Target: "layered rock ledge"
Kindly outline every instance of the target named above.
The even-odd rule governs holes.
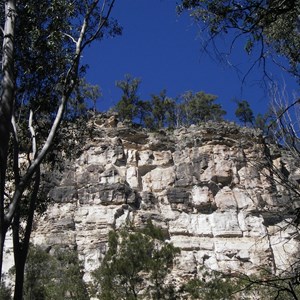
[[[152,133],[145,130],[126,127],[110,119],[105,121],[101,119],[93,121],[93,137],[84,145],[82,153],[77,160],[67,163],[59,183],[49,194],[54,201],[43,216],[37,220],[31,242],[48,247],[59,246],[78,250],[80,258],[84,262],[85,280],[90,281],[90,272],[98,267],[107,249],[107,235],[110,230],[117,229],[125,223],[130,221],[136,226],[142,226],[148,219],[168,232],[171,242],[182,251],[178,257],[172,275],[178,281],[200,274],[202,266],[214,270],[237,272],[252,274],[262,267],[267,267],[277,271],[292,265],[295,254],[299,249],[298,233],[296,227],[291,225],[294,217],[292,213],[297,205],[288,191],[276,180],[268,167],[268,161],[272,161],[279,167],[290,171],[289,176],[294,176],[298,169],[295,165],[289,165],[289,161],[278,154],[272,154],[261,133],[253,129],[239,127],[232,123],[211,123],[172,130],[163,130]]]

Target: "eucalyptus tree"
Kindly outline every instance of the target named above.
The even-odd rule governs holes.
[[[183,120],[187,125],[196,124],[200,122],[205,122],[210,120],[215,121],[220,121],[226,113],[223,109],[221,105],[215,102],[217,96],[206,93],[202,91],[194,93],[191,91],[187,91],[181,96],[182,100],[182,108],[184,116]]]
[[[261,62],[264,67],[268,56],[274,61],[281,65],[299,79],[300,75],[300,6],[300,0],[291,1],[287,0],[262,1],[258,0],[192,0],[181,0],[178,9],[181,12],[188,10],[190,14],[200,26],[209,36],[208,41],[214,40],[216,36],[223,34],[231,33],[233,45],[240,37],[244,37],[246,42],[244,48],[250,54],[256,55],[255,63]],[[288,64],[285,64],[282,56],[287,59]]]
[[[168,97],[165,89],[164,89],[157,95],[153,94],[152,96],[151,94],[151,101],[153,124],[153,128],[162,128],[173,123],[172,117],[175,106],[175,102],[172,98]]]
[[[235,114],[238,119],[246,125],[248,123],[253,124],[254,119],[254,115],[252,110],[248,101],[244,100],[240,100],[242,101],[236,101],[237,107]]]
[[[127,120],[132,121],[133,121],[135,117],[139,114],[138,104],[140,103],[140,99],[138,93],[138,89],[140,85],[141,81],[139,78],[133,78],[130,74],[126,74],[124,79],[122,80],[116,81],[116,86],[121,89],[122,93],[122,95],[120,101],[116,104],[115,109],[121,121]]]
[[[100,0],[70,1],[66,0],[26,1],[7,0],[1,2],[2,41],[1,60],[0,136],[0,277],[2,268],[4,242],[8,229],[12,224],[14,247],[16,276],[15,283],[15,299],[22,299],[24,270],[32,227],[34,213],[36,209],[42,173],[41,165],[55,148],[60,126],[64,120],[67,104],[71,99],[75,99],[75,92],[86,68],[80,63],[84,50],[96,40],[102,39],[106,35],[117,35],[121,33],[121,29],[115,20],[111,19],[111,13],[116,0]]]

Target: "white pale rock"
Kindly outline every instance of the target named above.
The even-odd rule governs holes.
[[[240,237],[243,235],[238,221],[237,214],[236,210],[229,210],[231,211],[219,212],[213,213],[210,218],[210,221],[213,234],[214,237]]]
[[[212,199],[211,193],[208,187],[207,186],[203,187],[197,186],[193,186],[191,194],[192,196],[192,204],[196,206],[201,206],[206,205],[211,203]]]
[[[171,234],[176,234],[174,235],[181,234],[185,235],[206,236],[212,236],[212,230],[210,222],[210,218],[209,215],[203,215],[193,214],[181,213],[179,217],[175,220],[169,222],[169,230]]]
[[[174,220],[177,218],[180,213],[177,211],[173,210],[169,202],[165,201],[165,202],[159,204],[159,209],[161,213],[167,221]]]
[[[154,164],[162,166],[166,165],[167,166],[173,163],[173,160],[172,155],[170,151],[155,151],[153,152],[154,160]]]
[[[173,183],[174,183],[175,179],[174,169],[173,167],[165,168],[158,167],[148,173],[144,176],[143,175],[142,181],[143,189],[144,191],[159,192],[164,190]]]
[[[88,140],[80,157],[75,161],[69,162],[61,179],[55,179],[55,185],[49,194],[53,198],[54,204],[49,206],[45,214],[35,222],[31,242],[44,247],[60,246],[65,248],[76,249],[84,267],[84,279],[88,282],[92,279],[91,272],[99,266],[107,250],[108,234],[110,230],[119,228],[128,223],[137,227],[144,226],[148,220],[161,227],[174,245],[182,250],[169,276],[171,280],[178,282],[178,287],[187,280],[193,278],[200,278],[203,267],[224,272],[231,270],[253,275],[262,267],[277,269],[286,269],[294,263],[299,251],[299,233],[297,227],[288,225],[294,220],[295,216],[281,214],[282,208],[289,207],[289,211],[293,211],[293,204],[284,188],[277,185],[275,189],[270,179],[270,172],[264,168],[266,144],[259,132],[249,128],[241,128],[231,123],[219,123],[207,122],[202,125],[150,133],[119,125],[106,127],[102,124],[108,124],[106,119],[93,129],[94,138]],[[4,269],[6,271],[13,265],[11,239],[8,235],[6,242]],[[276,164],[294,172],[290,177],[297,178],[300,172],[294,164],[290,165],[277,154]],[[280,192],[281,197],[275,195],[274,191]],[[283,219],[277,220],[276,213]],[[275,213],[272,218],[267,214]]]
[[[196,250],[196,251],[200,250],[213,251],[214,249],[214,244],[213,240],[206,238],[195,236],[177,235],[171,237],[171,241],[175,247],[178,247],[183,250],[193,251]]]
[[[254,209],[255,207],[255,206],[254,202],[249,193],[245,193],[245,191],[240,189],[241,188],[234,188],[232,191],[234,199],[235,199],[237,206],[240,209]]]
[[[127,164],[130,166],[131,165],[136,167],[137,163],[137,157],[138,151],[134,149],[126,149],[125,148],[124,153],[127,159]]]
[[[144,150],[146,151],[139,151],[138,155],[139,155],[138,165],[141,166],[145,166],[143,165],[149,166],[147,165],[152,165],[153,163],[154,156],[153,155],[153,151],[149,150]]]
[[[237,203],[233,194],[232,190],[227,186],[223,188],[216,194],[215,199],[216,206],[221,210],[219,211],[223,211],[235,209],[237,208]]]
[[[80,216],[81,214],[82,216],[83,210],[85,215],[84,219],[81,219],[81,224],[109,224],[109,225],[113,224],[114,220],[114,216],[116,211],[116,207],[98,206],[94,207],[92,206],[84,206],[80,212]],[[74,217],[76,218],[74,219],[78,221],[78,217]]]
[[[263,224],[264,220],[262,216],[260,215],[253,215],[248,212],[244,211],[242,211],[238,214],[238,218],[241,230],[244,232],[244,236],[259,237],[263,237],[267,235],[267,231],[265,226]]]
[[[126,180],[129,185],[134,189],[137,189],[139,186],[138,175],[137,168],[135,167],[128,167],[126,174]]]

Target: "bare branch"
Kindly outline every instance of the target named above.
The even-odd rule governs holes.
[[[20,181],[19,159],[19,143],[17,130],[17,126],[15,118],[15,117],[13,114],[11,122],[13,131],[13,140],[14,146],[13,165],[13,169],[15,181],[16,186]]]
[[[99,17],[98,27],[96,31],[94,33],[82,46],[82,47],[81,51],[93,41],[96,39],[99,34],[99,33],[107,23],[107,21],[110,15],[114,5],[115,1],[116,0],[113,0],[109,5],[108,10],[105,16],[101,15],[103,14],[104,6],[106,3],[106,1],[104,1],[100,18]],[[96,1],[93,3],[97,2],[99,1]]]
[[[61,33],[64,35],[69,38],[76,44],[77,42],[74,37],[73,38],[70,34],[66,33]]]
[[[36,134],[32,124],[33,118],[33,112],[34,111],[30,110],[29,123],[28,128],[29,126],[29,130],[31,134],[32,142],[32,155],[34,159],[36,157],[37,149],[36,138]]]
[[[295,105],[300,103],[300,98],[297,99],[292,103],[286,107],[285,107],[283,111],[276,116],[276,120],[278,120],[282,118],[284,114],[288,112],[291,108],[295,106]],[[268,127],[270,128],[273,124],[272,122]]]

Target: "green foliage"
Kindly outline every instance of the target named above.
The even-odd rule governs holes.
[[[140,105],[139,97],[137,93],[141,80],[137,78],[133,78],[130,74],[126,74],[124,80],[121,80],[116,82],[116,86],[122,90],[122,93],[121,100],[116,104],[115,109],[118,114],[121,121],[128,120],[132,122],[136,116],[137,116],[139,111],[138,106],[139,103]]]
[[[175,255],[180,251],[172,245],[166,242],[160,229],[152,225],[152,223],[148,223],[144,229],[133,232],[129,231],[129,228],[125,228],[118,232],[112,231],[109,233],[108,250],[99,269],[92,274],[96,280],[96,294],[102,299],[139,299],[139,293],[143,290],[152,299],[169,299],[173,292],[173,288],[164,283],[164,279],[171,269]]]
[[[151,221],[152,220],[148,220],[146,226],[143,228],[136,231],[140,232],[146,236],[148,236],[152,238],[160,241],[165,241],[167,238],[166,234],[161,228],[154,225]]]
[[[154,93],[151,97],[151,103],[153,120],[153,124],[152,126],[156,129],[162,128],[166,126],[166,125],[171,123],[170,122],[173,109],[174,111],[175,104],[173,100],[166,95],[166,91],[164,88],[158,95],[154,95]]]
[[[63,32],[70,33],[71,23],[74,16],[76,18],[75,5],[65,0],[58,1],[45,1],[41,2],[29,1],[19,1],[17,8],[17,12],[18,16],[16,26],[16,36],[23,38],[16,39],[15,54],[16,67],[18,71],[17,76],[18,91],[17,96],[17,104],[20,106],[25,104],[30,106],[40,117],[45,117],[54,110],[58,102],[59,87],[62,83],[63,78],[62,76],[68,67],[74,50],[74,43],[63,36]],[[16,111],[18,113],[23,111]]]
[[[193,299],[210,300],[233,299],[235,294],[243,287],[243,281],[215,271],[210,272],[204,272],[202,280],[197,279],[193,279],[189,281],[183,286],[183,290],[189,294]]]
[[[275,299],[282,300],[287,300],[298,299],[300,295],[300,285],[295,281],[291,280],[290,276],[280,276],[278,277],[266,270],[265,270],[257,275],[248,276],[241,274],[226,274],[215,271],[205,271],[202,275],[202,280],[198,279],[192,279],[183,285],[183,292],[188,295],[193,299],[206,300],[249,299],[260,299],[271,300]]]
[[[245,100],[241,100],[243,101],[236,101],[237,104],[237,108],[235,112],[236,117],[245,125],[248,123],[253,124],[254,118],[253,112],[251,108],[250,107],[250,103]]]
[[[269,136],[270,138],[270,130],[269,130],[272,126],[271,125],[271,117],[269,113],[267,113],[263,115],[261,114],[259,114],[255,117],[254,122],[254,126],[262,131],[265,136]],[[269,127],[270,125],[270,128]]]
[[[11,292],[10,288],[9,288],[2,282],[0,286],[0,299],[3,300],[9,300],[13,299],[11,297]]]
[[[82,268],[78,259],[76,252],[68,250],[56,250],[53,256],[39,248],[31,247],[28,257],[28,261],[25,270],[24,295],[24,300],[39,300],[43,299],[48,300],[62,300],[67,299],[82,300],[89,299],[86,286],[82,278]]]
[[[123,92],[122,98],[117,104],[114,109],[118,114],[121,121],[128,120],[132,122],[138,121],[140,125],[141,125],[152,130],[156,130],[167,127],[172,128],[194,124],[211,120],[214,121],[220,121],[226,113],[220,104],[215,103],[216,96],[200,92],[194,93],[190,91],[183,94],[181,98],[176,101],[168,96],[166,90],[164,89],[158,94],[152,94],[150,101],[141,101],[137,93],[140,82],[140,80],[129,75],[125,75],[125,80],[117,81],[117,85]]]
[[[220,104],[216,104],[215,101],[217,98],[217,96],[212,95],[201,92],[194,93],[189,91],[182,95],[183,103],[181,110],[183,110],[184,122],[187,124],[197,124],[200,122],[212,120],[215,121],[220,121],[226,113],[222,108]]]
[[[29,110],[33,111],[33,126],[37,137],[38,148],[42,146],[48,134],[59,105],[65,84],[66,77],[74,61],[75,44],[72,38],[76,39],[78,35],[79,23],[85,11],[84,4],[80,1],[59,0],[55,1],[31,1],[18,1],[17,10],[16,34],[15,57],[16,79],[16,101],[15,114],[19,131],[18,135],[20,152],[32,151],[27,145],[31,145],[30,135],[28,135],[28,122]],[[99,88],[85,82],[84,77],[87,66],[80,66],[74,88],[70,93],[69,100],[65,112],[64,119],[76,121],[80,117],[86,116],[88,106],[87,101],[96,101],[99,95]],[[54,145],[61,146],[67,132],[57,132]],[[112,25],[114,28],[105,28],[103,32],[112,31],[117,31],[118,25]],[[89,37],[92,32],[92,27],[85,38]]]
[[[70,68],[74,62],[75,44],[71,37],[77,39],[78,20],[82,18],[82,14],[84,10],[83,4],[78,1],[69,2],[65,0],[36,2],[31,0],[29,1],[19,1],[17,7],[16,37],[17,36],[15,48],[16,82],[17,86],[15,115],[19,123],[19,127],[27,131],[27,125],[29,110],[34,111],[34,124],[36,132],[40,136],[39,143],[43,143],[55,116],[59,104],[66,78]],[[81,66],[76,80],[75,89],[71,93],[65,117],[69,119],[73,116],[77,117],[81,113],[85,113],[86,107],[82,94],[86,96],[93,87],[86,84],[82,78],[85,74],[86,66]],[[25,131],[24,137],[28,134]],[[23,143],[27,144],[26,139]]]
[[[153,123],[153,119],[151,113],[152,109],[151,104],[149,101],[145,101],[139,100],[137,103],[137,120],[139,123],[141,125],[147,128],[151,128]]]
[[[283,1],[278,0],[270,1],[246,0],[245,1],[201,0],[181,0],[181,4],[178,7],[179,14],[188,9],[191,15],[195,20],[203,25],[204,30],[208,31],[211,38],[215,38],[219,34],[226,34],[231,30],[235,30],[235,35],[233,39],[233,44],[239,37],[244,36],[246,40],[245,47],[246,52],[250,54],[255,46],[259,46],[259,58],[263,60],[270,55],[276,60],[278,55],[277,54],[285,56],[290,64],[290,71],[299,78],[300,74],[299,64],[300,62],[300,54],[299,50],[300,46],[299,22],[300,8],[300,1]]]
[[[101,97],[101,93],[100,89],[98,85],[92,85],[87,82],[84,78],[81,78],[78,85],[75,90],[73,99],[72,97],[67,105],[66,112],[67,119],[70,121],[78,121],[79,118],[86,117],[88,109],[92,109],[94,114],[95,114],[97,110],[96,105],[97,100]]]
[[[165,88],[157,95],[152,93],[150,101],[141,102],[139,105],[139,109],[145,109],[143,115],[141,119],[141,124],[148,128],[152,130],[156,130],[168,126],[172,126],[174,117],[173,116],[176,105],[175,101],[167,96]]]

